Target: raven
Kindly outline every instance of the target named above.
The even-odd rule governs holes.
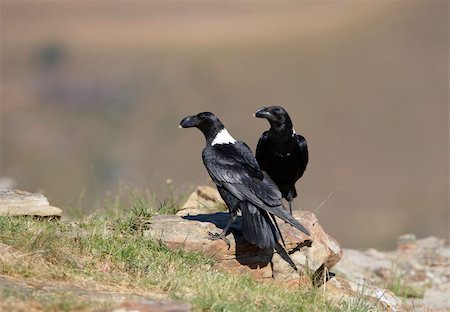
[[[278,251],[280,234],[273,215],[277,216],[306,234],[311,234],[299,222],[283,209],[281,193],[271,179],[261,171],[255,158],[250,149],[245,143],[235,140],[229,133],[221,122],[213,113],[205,112],[186,117],[179,123],[182,128],[196,127],[203,133],[206,139],[206,146],[203,150],[202,155],[203,162],[211,178],[216,185],[219,192],[229,209],[230,219],[223,231],[219,234],[210,234],[210,240],[222,239],[227,241],[225,237],[230,226],[236,220],[238,211],[241,210],[242,220],[242,232],[245,240],[263,249],[276,248]],[[273,218],[274,222],[269,218]]]
[[[287,112],[284,108],[277,106],[259,108],[253,116],[267,119],[270,124],[270,129],[264,132],[258,142],[256,150],[256,158],[261,169],[267,172],[267,173],[278,187],[281,192],[283,197],[289,202],[289,209],[292,216],[292,201],[298,195],[295,186],[296,181],[302,177],[308,163],[308,152],[306,139],[302,136],[296,133],[293,127],[292,122]]]

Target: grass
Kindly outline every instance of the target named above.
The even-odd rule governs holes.
[[[172,199],[160,202],[135,192],[130,194],[131,209],[127,211],[116,209],[107,213],[98,212],[73,222],[52,221],[27,217],[0,217],[0,242],[12,246],[12,251],[0,257],[0,275],[23,279],[33,283],[44,281],[53,285],[73,285],[94,290],[122,292],[147,296],[169,298],[192,304],[194,311],[340,311],[340,307],[325,298],[323,292],[317,289],[286,289],[271,283],[261,283],[246,275],[237,275],[218,269],[215,265],[215,261],[199,253],[171,250],[159,242],[143,237],[142,232],[148,227],[154,214],[176,211],[176,204]],[[73,295],[58,296],[52,298],[30,294],[24,296],[9,292],[0,296],[3,305],[15,298],[20,302],[33,302],[38,306],[37,310],[90,311],[95,304],[88,299],[79,300]],[[346,311],[370,311],[359,305],[346,306]]]
[[[358,286],[357,292],[357,296],[351,300],[343,302],[341,306],[341,311],[344,312],[360,311],[361,312],[375,312],[379,310],[377,304],[370,300],[370,295],[369,297],[367,286],[364,281],[364,283]]]
[[[388,289],[397,296],[405,298],[423,298],[425,290],[421,288],[408,285],[406,280],[404,271],[393,263],[390,272],[389,277],[386,282],[385,288]]]

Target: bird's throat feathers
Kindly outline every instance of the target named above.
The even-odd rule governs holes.
[[[224,144],[232,144],[236,143],[236,141],[225,128],[222,128],[216,135],[212,141],[211,144],[211,146],[213,146],[217,144],[221,145]]]
[[[297,134],[296,133],[292,125],[293,124],[283,124],[277,123],[279,124],[272,124],[271,122],[271,126],[268,132],[268,134],[272,137],[282,138],[293,137]]]

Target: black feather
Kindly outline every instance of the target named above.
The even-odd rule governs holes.
[[[278,232],[271,221],[267,212],[259,209],[250,203],[245,202],[241,205],[242,219],[242,232],[245,239],[249,242],[257,246],[262,249],[274,248],[279,238]]]

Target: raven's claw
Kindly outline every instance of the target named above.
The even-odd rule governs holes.
[[[208,239],[213,240],[218,240],[220,239],[225,241],[228,247],[228,251],[230,249],[231,245],[229,240],[227,239],[223,233],[219,234],[220,233],[213,233],[208,231]]]

